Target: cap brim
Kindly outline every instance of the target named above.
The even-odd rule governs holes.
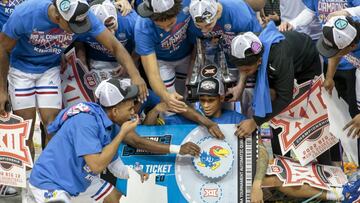
[[[240,59],[230,54],[228,57],[229,62],[234,65],[236,66],[240,66],[244,64],[245,59]]]
[[[217,93],[203,92],[198,92],[197,95],[200,96],[219,96],[221,95]]]
[[[69,22],[69,26],[72,31],[77,34],[80,34],[88,32],[91,28],[91,23],[89,17],[87,16],[84,21],[80,22]]]
[[[138,87],[135,85],[130,85],[132,86],[128,86],[127,89],[127,93],[124,98],[123,100],[133,99],[134,98],[138,96],[138,91],[139,93]]]
[[[316,46],[319,53],[323,56],[329,58],[335,56],[339,51],[340,53],[340,50],[326,45],[324,42],[323,36],[322,35],[318,41],[317,40]]]
[[[138,14],[143,17],[150,17],[154,12],[147,7],[146,2],[142,2],[142,3],[138,5],[137,10]]]

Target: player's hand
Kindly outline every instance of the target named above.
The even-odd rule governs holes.
[[[288,22],[283,22],[279,25],[278,29],[280,29],[278,30],[282,32],[289,31],[293,30],[293,26]]]
[[[237,86],[230,88],[227,90],[226,96],[232,95],[232,97],[227,101],[230,102],[235,102],[241,100],[246,84],[244,83],[239,83]]]
[[[253,185],[251,193],[251,203],[262,203],[264,202],[263,197],[263,192],[261,188],[262,187],[254,187]]]
[[[162,98],[169,108],[170,111],[177,113],[182,113],[187,111],[187,105],[184,103],[186,102],[180,101],[184,98],[176,92],[173,93],[168,93],[166,97],[164,98]]]
[[[142,77],[138,76],[136,77],[135,77],[131,79],[133,84],[138,86],[139,90],[138,100],[142,103],[146,101],[147,100],[147,96],[149,95],[146,83],[145,82]]]
[[[115,76],[116,77],[124,76],[127,75],[127,71],[126,70],[123,66],[119,65],[119,66],[115,68],[114,76],[113,77]]]
[[[345,10],[341,10],[333,12],[328,15],[326,21],[327,19],[327,21],[333,17],[338,16],[351,16],[350,13],[349,13]]]
[[[60,68],[60,72],[63,73],[66,69],[68,65],[67,62],[66,56],[63,54],[61,55]]]
[[[140,174],[141,182],[143,183],[149,179],[149,174],[147,173],[142,173],[144,174]]]
[[[268,17],[269,19],[275,21],[279,21],[280,19],[279,15],[274,11],[272,15],[271,13]]]
[[[5,111],[7,111],[5,107],[7,102],[9,102],[8,92],[6,91],[0,91],[0,115],[2,116],[6,116],[7,114],[7,112]]]
[[[120,10],[122,16],[126,16],[127,15],[131,12],[132,8],[132,7],[128,0],[116,0],[116,2],[114,4],[116,8]]]
[[[335,85],[335,83],[333,79],[327,78],[326,78],[323,83],[322,85],[329,94],[332,95],[332,91]]]
[[[254,119],[246,119],[236,126],[237,128],[236,132],[235,130],[235,135],[240,138],[243,138],[250,137],[254,131],[257,127],[257,125]]]
[[[139,117],[136,113],[134,116],[134,119],[124,122],[121,127],[121,132],[123,132],[124,136],[128,134],[130,132],[134,130],[137,126],[139,122]]]
[[[354,140],[356,137],[360,138],[360,114],[359,114],[355,116],[350,122],[345,125],[343,129],[344,131],[349,128],[350,128],[347,134],[348,138],[349,137],[351,136]]]
[[[225,137],[224,135],[220,129],[217,123],[216,123],[212,121],[211,122],[208,126],[206,126],[208,130],[211,135],[218,139],[224,139]]]
[[[186,154],[197,157],[199,156],[201,150],[199,146],[192,142],[188,142],[180,146],[180,152],[178,152],[182,155],[186,155]]]
[[[169,111],[169,107],[168,106],[165,102],[162,102],[160,103],[155,106],[155,110],[160,113],[165,113],[163,112]]]

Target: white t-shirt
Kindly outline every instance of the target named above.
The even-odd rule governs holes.
[[[280,0],[280,4],[281,20],[283,22],[288,22],[290,21],[299,15],[306,7],[303,3],[302,0]],[[295,30],[309,35],[313,40],[317,40],[321,36],[322,28],[321,24],[318,18],[314,18],[310,24],[306,26],[299,27]]]

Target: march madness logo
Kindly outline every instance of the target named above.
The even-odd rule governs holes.
[[[0,117],[0,184],[9,185],[20,187],[25,187],[26,181],[25,166],[29,167],[33,167],[33,164],[29,148],[27,147],[25,143],[29,136],[32,120],[27,120],[25,121],[20,117],[13,115],[8,115],[5,117]]]

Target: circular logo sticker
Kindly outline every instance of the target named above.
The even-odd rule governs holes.
[[[59,6],[61,11],[65,12],[70,10],[70,1],[68,0],[62,0],[64,1],[60,2]]]
[[[342,30],[346,28],[348,24],[348,23],[349,22],[344,19],[337,19],[335,22],[335,27],[340,30]]]
[[[254,54],[256,54],[260,53],[261,49],[262,49],[262,45],[259,43],[255,41],[251,43],[251,49]]]
[[[226,31],[230,31],[232,27],[231,24],[225,24],[224,27]]]
[[[206,66],[202,68],[201,73],[202,76],[206,78],[213,77],[217,74],[218,69],[217,69],[216,65],[212,64],[208,65],[206,65]]]
[[[197,143],[202,150],[200,156],[193,159],[193,164],[196,170],[202,175],[207,178],[212,179],[218,179],[226,176],[228,172],[232,169],[232,167],[234,160],[234,155],[233,151],[230,146],[227,142],[210,137],[205,137]]]
[[[203,201],[203,202],[210,203],[215,203],[220,201],[223,194],[222,193],[222,189],[219,184],[215,183],[208,182],[208,183],[203,184],[201,188],[200,189],[200,196]]]

